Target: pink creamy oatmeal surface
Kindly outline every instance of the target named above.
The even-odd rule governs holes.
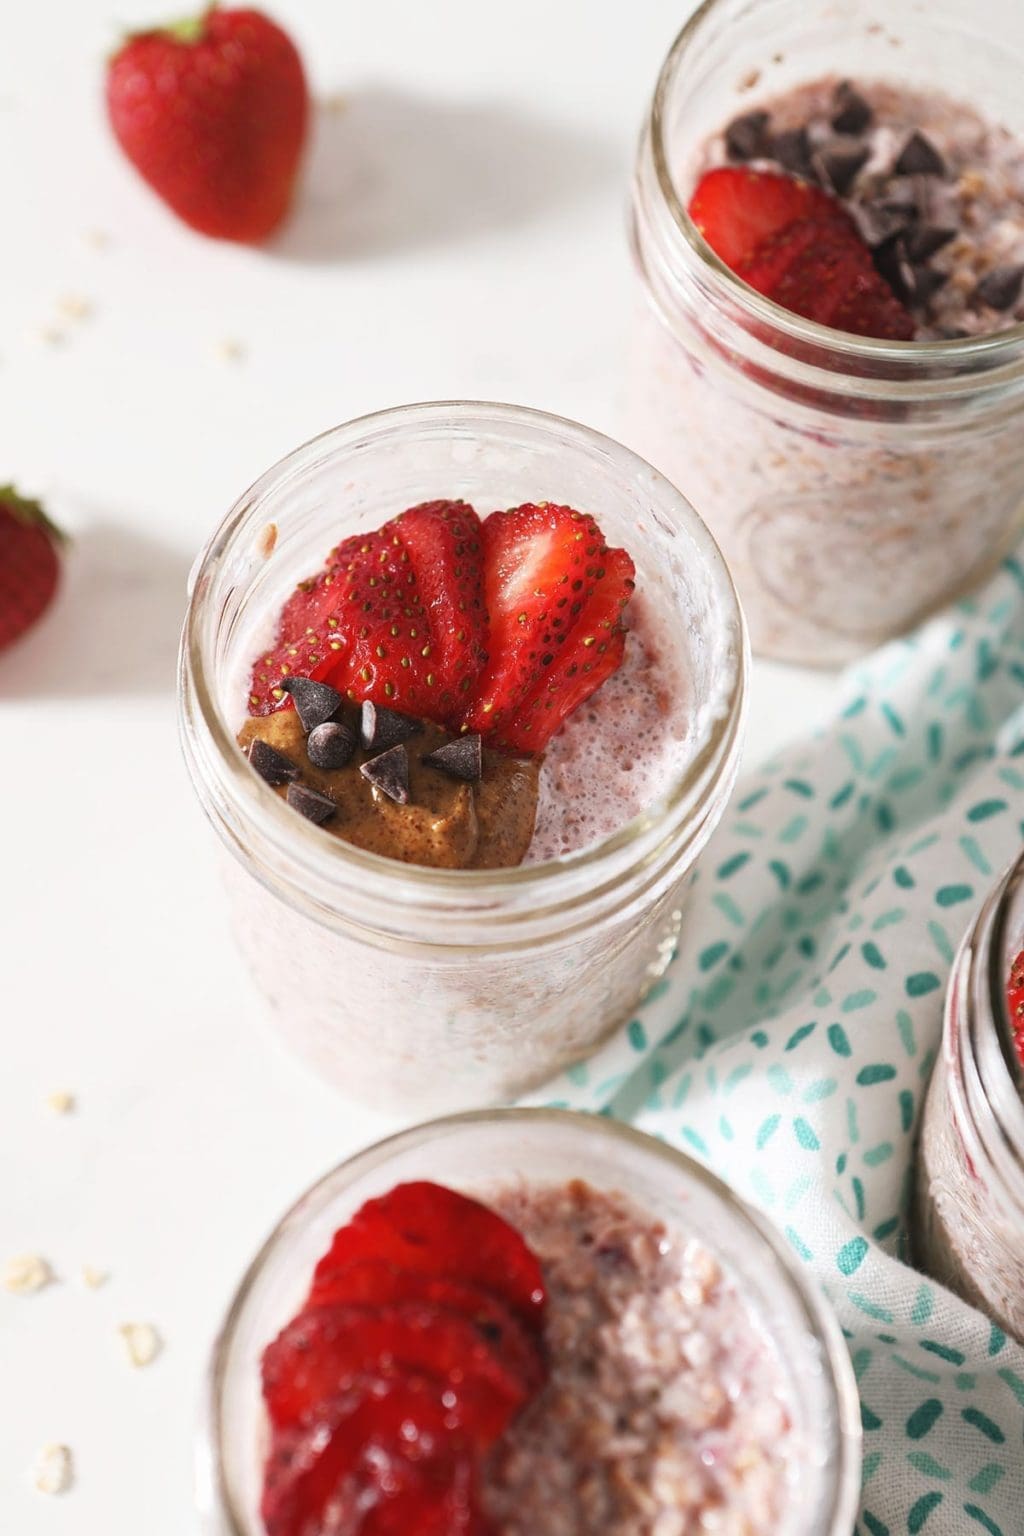
[[[853,82],[845,101],[838,77],[829,77],[757,103],[703,147],[691,180],[715,165],[740,163],[807,177],[841,196],[875,254],[880,268],[915,317],[918,341],[985,334],[1018,324],[1024,316],[1024,143],[968,105],[940,94],[882,82]],[[907,147],[915,136],[923,136],[926,144]]]
[[[503,1536],[680,1536],[700,1529],[722,1536],[765,1536],[776,1531],[785,1515],[798,1454],[783,1369],[759,1322],[710,1252],[698,1240],[670,1232],[619,1194],[602,1192],[576,1181],[548,1188],[524,1186],[488,1193],[487,1202],[521,1232],[543,1263],[549,1296],[547,1326],[551,1374],[548,1386],[508,1432],[490,1460],[483,1496],[484,1506]]]

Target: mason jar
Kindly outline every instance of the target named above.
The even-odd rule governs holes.
[[[580,425],[512,406],[442,402],[396,409],[344,425],[299,449],[265,475],[232,509],[197,562],[180,656],[180,715],[185,754],[197,794],[227,853],[227,888],[237,940],[286,1040],[338,1088],[380,1110],[415,1113],[490,1103],[516,1094],[585,1055],[635,1008],[674,953],[684,894],[696,860],[721,815],[736,774],[746,683],[745,629],[728,571],[702,521],[678,492],[635,454]],[[253,773],[234,740],[246,710],[247,677],[268,622],[300,579],[320,567],[328,550],[354,531],[376,527],[408,506],[436,496],[465,498],[482,510],[553,498],[593,513],[611,544],[627,545],[636,560],[638,588],[679,657],[685,692],[680,775],[663,797],[608,839],[553,861],[494,871],[441,870],[392,861],[345,843],[299,817]]]
[[[430,1122],[379,1143],[341,1165],[308,1191],[278,1224],[240,1282],[215,1345],[206,1386],[197,1458],[197,1495],[205,1536],[263,1536],[259,1507],[267,1437],[260,1383],[261,1352],[304,1302],[314,1267],[336,1231],[366,1201],[407,1180],[432,1180],[481,1198],[510,1187],[557,1186],[581,1179],[598,1192],[623,1194],[639,1211],[666,1226],[666,1237],[695,1235],[733,1283],[779,1363],[781,1393],[791,1417],[794,1453],[786,1484],[786,1514],[776,1536],[850,1536],[856,1515],[860,1478],[860,1409],[851,1364],[838,1324],[818,1291],[773,1227],[697,1163],[673,1148],[616,1121],[572,1112],[516,1109],[473,1113]]]
[[[630,231],[641,285],[629,365],[627,438],[698,506],[733,570],[756,651],[782,659],[832,665],[897,635],[984,578],[1024,529],[1024,325],[971,340],[892,343],[841,333],[790,313],[748,287],[713,252],[686,214],[705,143],[736,116],[797,85],[828,77],[886,81],[947,94],[1024,137],[1024,9],[1010,0],[892,0],[883,7],[863,0],[707,0],[679,34],[661,71],[638,155]]]
[[[1008,981],[1014,959],[1024,946],[1024,855],[992,892],[962,943],[951,974],[946,1001],[942,1048],[925,1103],[916,1174],[916,1254],[933,1277],[985,1312],[1006,1332],[1024,1344],[1024,1077],[1015,1056],[1007,999]]]

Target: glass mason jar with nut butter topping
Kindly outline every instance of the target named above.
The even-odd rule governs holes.
[[[309,443],[271,470],[237,503],[197,562],[180,658],[180,711],[185,754],[199,799],[230,856],[224,863],[237,939],[288,1043],[339,1089],[382,1110],[418,1112],[486,1103],[515,1095],[588,1053],[632,1011],[671,958],[693,864],[718,821],[736,775],[746,684],[746,646],[743,622],[725,564],[698,516],[675,489],[633,453],[577,424],[511,406],[456,403],[404,407],[355,421]],[[551,861],[501,870],[434,869],[398,862],[347,844],[298,817],[251,771],[234,738],[245,711],[247,669],[259,651],[253,632],[340,539],[435,495],[462,496],[482,509],[556,498],[594,513],[610,542],[628,545],[636,560],[638,586],[664,615],[686,679],[681,775],[664,798],[605,840]]]

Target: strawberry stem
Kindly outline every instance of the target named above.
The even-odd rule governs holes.
[[[141,37],[160,35],[170,37],[185,46],[191,46],[203,40],[209,19],[216,8],[216,0],[197,14],[160,23],[154,26],[125,31],[123,42],[128,42]]]
[[[48,516],[39,501],[21,496],[12,484],[0,485],[0,506],[24,523],[42,528],[54,543],[63,544],[67,541],[66,536]]]

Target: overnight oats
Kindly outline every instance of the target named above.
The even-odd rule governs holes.
[[[459,1107],[509,1097],[586,1054],[635,1007],[672,957],[692,865],[718,820],[735,776],[745,687],[745,633],[730,579],[716,546],[685,500],[639,458],[582,427],[509,406],[433,405],[388,412],[341,428],[294,453],[246,495],[200,558],[182,645],[181,688],[184,745],[199,797],[234,858],[227,869],[237,939],[289,1042],[338,1088],[383,1110]]]
[[[1016,426],[1024,390],[1024,110],[1018,87],[1023,24],[984,26],[993,4],[869,7],[775,1],[754,12],[745,0],[711,0],[683,31],[665,63],[641,146],[633,204],[633,245],[643,284],[631,368],[629,439],[693,499],[724,550],[744,602],[755,648],[785,659],[833,665],[900,632],[986,575],[1024,530],[1024,445]]]
[[[200,1469],[199,1497],[211,1536],[328,1536],[331,1532],[504,1536],[649,1536],[705,1530],[736,1536],[848,1536],[856,1508],[859,1441],[856,1391],[839,1331],[769,1229],[689,1159],[634,1131],[590,1117],[541,1111],[507,1111],[432,1122],[363,1153],[315,1187],[279,1226],[244,1281],[216,1348]]]
[[[921,1133],[916,1180],[916,1249],[923,1266],[937,1279],[986,1312],[1007,1332],[1024,1344],[1024,970],[1024,858],[1015,865],[991,895],[964,941],[954,966],[947,995],[942,1052],[928,1094]]]

